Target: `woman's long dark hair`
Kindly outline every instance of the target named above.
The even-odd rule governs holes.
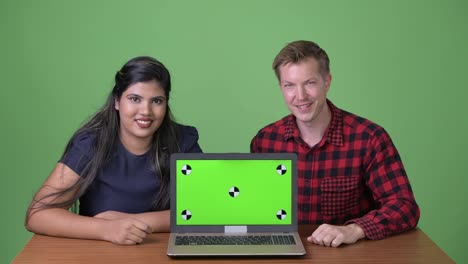
[[[70,208],[84,194],[88,187],[94,180],[100,170],[111,159],[112,151],[118,142],[120,125],[119,114],[115,107],[115,100],[119,100],[126,89],[135,83],[156,80],[163,89],[167,100],[166,114],[161,125],[154,134],[150,150],[153,169],[160,179],[160,188],[153,202],[153,210],[160,210],[169,209],[169,160],[170,154],[179,151],[178,139],[179,135],[178,130],[169,106],[169,97],[171,89],[171,81],[169,72],[163,64],[152,57],[143,56],[131,59],[115,74],[115,84],[104,105],[87,121],[76,131],[69,141],[62,156],[62,160],[67,155],[75,138],[84,133],[92,133],[97,136],[93,146],[94,156],[85,168],[76,183],[68,188],[51,193],[44,196],[35,198],[28,210],[26,218],[27,223],[31,213],[48,208]],[[72,198],[60,202],[53,202],[70,191],[76,191]],[[52,202],[44,202],[44,199],[52,199]]]

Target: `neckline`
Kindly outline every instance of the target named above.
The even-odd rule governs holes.
[[[133,158],[143,158],[147,156],[150,152],[150,150],[149,150],[142,154],[135,154],[131,152],[125,147],[121,141],[120,137],[119,136],[118,142],[119,148],[121,148],[125,154],[127,156]]]

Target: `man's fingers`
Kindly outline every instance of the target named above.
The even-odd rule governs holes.
[[[312,235],[307,238],[307,240],[316,244],[329,247],[337,247],[342,244],[345,240],[346,236],[344,227],[325,224],[321,224],[312,234]]]
[[[323,245],[328,247],[332,244],[331,243],[335,237],[336,236],[332,233],[327,234],[322,240],[323,244]]]
[[[337,247],[341,245],[342,241],[339,241],[341,240],[337,237],[332,241],[331,246],[336,248]]]
[[[332,238],[330,242],[328,237],[324,239],[324,244],[330,246],[337,247],[342,244],[352,244],[364,236],[363,233],[359,233],[362,229],[356,225],[357,226],[349,225],[347,226],[329,226],[332,227],[326,230],[327,235],[331,235]]]

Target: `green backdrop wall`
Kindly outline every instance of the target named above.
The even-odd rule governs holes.
[[[24,213],[33,194],[48,175],[58,159],[68,139],[79,124],[102,104],[112,85],[113,75],[129,58],[139,55],[154,55],[167,65],[173,75],[173,95],[170,103],[179,122],[196,126],[200,133],[200,143],[206,152],[248,152],[250,140],[259,128],[284,116],[287,112],[270,66],[274,56],[287,42],[300,39],[316,40],[330,55],[333,80],[329,97],[338,106],[377,122],[388,130],[401,154],[422,211],[419,226],[448,254],[457,262],[468,262],[468,254],[465,246],[467,210],[467,195],[463,194],[467,186],[468,159],[465,153],[468,119],[466,71],[468,67],[468,2],[460,0],[373,1],[299,0],[278,1],[232,0],[208,1],[96,1],[92,0],[66,1],[2,0],[0,4],[1,150],[1,232],[0,263],[11,262],[32,235],[23,228]]]

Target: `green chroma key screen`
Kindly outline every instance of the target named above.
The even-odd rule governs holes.
[[[291,225],[292,203],[292,160],[178,160],[176,164],[177,171],[176,178],[176,185],[177,199],[176,203],[177,225],[266,225],[270,224],[279,225]]]

